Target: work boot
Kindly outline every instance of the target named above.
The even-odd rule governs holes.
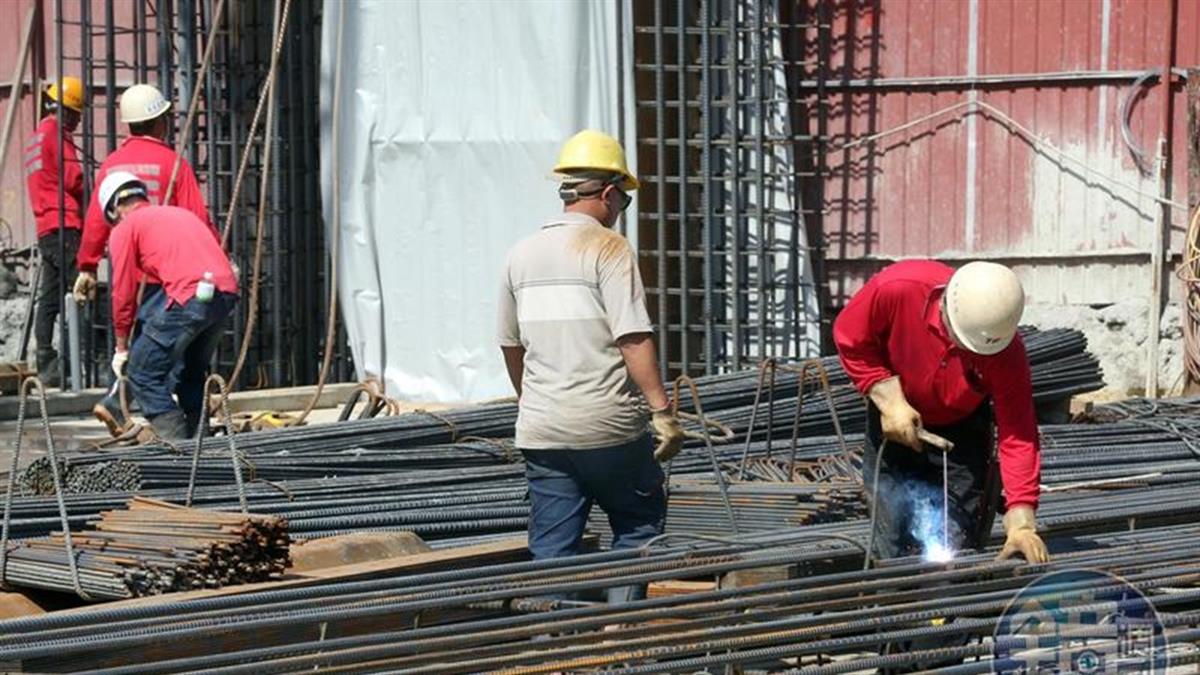
[[[121,407],[118,390],[119,384],[115,384],[106,396],[93,406],[92,412],[96,418],[106,425],[110,434],[114,437],[122,436],[133,425],[124,414]]]
[[[61,387],[61,363],[55,350],[51,349],[38,349],[36,357],[37,373],[39,378],[46,387]]]
[[[181,410],[177,409],[149,418],[150,424],[155,433],[161,438],[167,440],[180,440],[188,438],[188,434],[186,418]]]

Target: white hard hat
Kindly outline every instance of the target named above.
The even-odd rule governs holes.
[[[139,177],[129,171],[115,171],[108,174],[102,182],[97,193],[97,197],[99,205],[109,223],[115,221],[115,214],[111,207],[115,206],[114,202],[135,195],[146,196],[146,187]]]
[[[147,121],[158,117],[170,109],[171,104],[156,87],[146,84],[137,84],[130,87],[121,95],[120,103],[121,122],[126,124]]]
[[[1005,349],[1016,334],[1023,311],[1025,298],[1023,288],[1015,273],[1005,266],[991,262],[975,261],[965,265],[952,275],[945,292],[945,314],[951,331],[959,343],[972,352],[983,355],[993,355]]]

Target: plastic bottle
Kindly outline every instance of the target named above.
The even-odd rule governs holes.
[[[212,300],[215,290],[215,285],[213,282],[213,274],[210,272],[205,272],[203,276],[203,280],[198,283],[195,295],[196,299],[202,302],[206,303]]]

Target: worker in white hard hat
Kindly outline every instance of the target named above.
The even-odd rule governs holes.
[[[115,171],[108,174],[97,190],[96,202],[113,232],[111,239],[112,275],[112,312],[115,340],[112,368],[120,373],[125,362],[130,363],[129,378],[134,396],[155,432],[162,438],[175,439],[191,437],[199,427],[202,413],[206,374],[224,323],[238,301],[238,284],[229,259],[204,222],[183,207],[151,205],[146,184],[131,172]],[[139,281],[145,274],[159,280],[165,300],[149,311],[141,310],[142,333],[130,345]]]
[[[82,80],[68,76],[48,86],[44,100],[44,114],[24,151],[23,161],[29,198],[36,224],[37,244],[41,262],[39,287],[37,291],[34,331],[38,375],[50,386],[59,386],[64,369],[53,346],[54,327],[63,301],[64,291],[72,288],[77,275],[76,257],[81,241],[83,194],[83,170],[72,136],[80,121],[86,98]],[[62,119],[61,158],[59,126],[59,115]],[[60,277],[66,287],[60,289]]]
[[[132,173],[142,181],[151,204],[161,204],[178,155],[166,141],[171,127],[171,104],[156,87],[146,84],[136,84],[126,89],[119,99],[120,121],[128,125],[130,136],[100,164],[94,185],[101,185],[109,174],[120,171]],[[79,275],[74,284],[75,299],[81,303],[95,296],[96,271],[109,239],[110,228],[100,207],[93,199],[87,209],[78,259]],[[181,159],[174,189],[167,204],[187,209],[203,222],[215,238],[220,239],[212,222],[194,171],[186,159]],[[113,391],[93,408],[93,412],[116,436],[129,426],[120,407],[117,392]],[[158,278],[148,278],[140,300],[139,320],[147,313],[151,313],[165,301]]]
[[[1048,560],[1047,548],[1037,533],[1035,514],[1039,499],[1040,452],[1029,365],[1018,327],[1024,305],[1023,287],[1011,269],[991,262],[971,262],[956,270],[935,261],[915,260],[896,263],[879,272],[851,299],[834,323],[833,336],[842,363],[854,385],[866,396],[870,407],[863,476],[870,495],[879,471],[874,500],[876,557],[885,558],[929,552],[930,544],[948,545],[951,551],[986,547],[1003,488],[1005,542],[999,558],[1020,554],[1032,564]],[[940,521],[943,498],[943,463],[946,463],[950,541],[943,542],[942,528],[935,525],[932,538],[920,530],[928,525],[929,507]],[[917,435],[923,428],[954,443],[953,451],[943,452],[924,445]]]
[[[639,181],[628,170],[623,150],[616,138],[588,129],[566,141],[555,169],[564,212],[510,249],[501,283],[498,336],[507,371],[520,402],[514,441],[524,456],[530,491],[529,549],[536,560],[581,554],[584,529],[593,503],[606,512],[613,534],[613,548],[636,548],[662,532],[666,509],[663,472],[658,463],[676,455],[684,438],[677,416],[672,413],[662,379],[636,257],[627,239],[611,229],[630,202]],[[644,595],[644,586],[609,589],[609,602],[621,602]],[[650,428],[659,439],[655,448]]]

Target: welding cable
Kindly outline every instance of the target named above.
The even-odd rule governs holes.
[[[875,458],[872,480],[872,486],[869,504],[870,513],[867,544],[864,554],[863,570],[866,571],[870,569],[875,554],[874,549],[876,534],[878,510],[877,502],[878,496],[879,476],[881,472],[884,455],[888,447],[888,439],[883,439]]]
[[[1143,88],[1159,78],[1160,74],[1158,70],[1148,70],[1140,75],[1130,84],[1122,101],[1119,114],[1122,139],[1129,150],[1139,170],[1145,175],[1149,175],[1153,169],[1153,160],[1147,151],[1143,148],[1134,135],[1130,123],[1132,114],[1133,102],[1143,93]]]

